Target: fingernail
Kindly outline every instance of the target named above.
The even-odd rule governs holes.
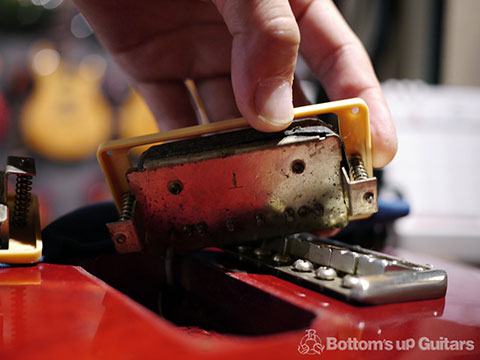
[[[275,127],[281,127],[283,128],[290,124],[294,116],[292,96],[292,87],[290,82],[275,80],[269,80],[259,84],[256,91],[255,98],[255,104],[259,119]]]

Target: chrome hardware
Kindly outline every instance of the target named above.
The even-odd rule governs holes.
[[[38,200],[31,192],[32,179],[36,174],[35,164],[34,159],[25,157],[8,156],[5,171],[0,171],[0,263],[9,263],[13,264],[34,263],[39,261],[41,257],[42,246],[38,205]],[[16,175],[16,181],[15,191],[12,193],[8,193],[8,175]]]
[[[242,260],[254,262],[289,280],[302,283],[306,286],[322,292],[327,291],[347,300],[369,304],[382,304],[406,301],[439,298],[445,295],[447,283],[447,276],[446,271],[435,269],[430,265],[422,265],[410,262],[374,251],[332,240],[317,238],[308,233],[303,233],[292,236],[264,241],[262,246],[272,252],[286,254],[291,260],[287,263],[281,263],[268,258],[258,258],[242,252]],[[228,251],[236,255],[236,250]]]
[[[360,156],[347,157],[341,138],[322,121],[314,118],[296,120],[289,129],[278,133],[262,133],[252,129],[248,129],[167,143],[152,147],[143,153],[137,166],[128,170],[126,176],[130,192],[136,198],[136,206],[142,215],[149,244],[141,240],[147,248],[185,250],[200,248],[206,246],[223,246],[287,235],[303,231],[312,231],[344,227],[350,219],[370,215],[377,211],[376,190],[376,179],[365,176],[367,170]],[[345,167],[350,168],[354,171],[345,178]],[[195,231],[200,223],[204,224],[205,231]],[[364,198],[365,192],[371,194],[367,202]]]

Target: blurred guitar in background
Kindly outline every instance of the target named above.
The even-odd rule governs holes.
[[[34,77],[34,86],[33,91],[24,105],[21,115],[20,132],[27,146],[38,154],[52,160],[61,161],[76,161],[85,159],[94,155],[97,148],[100,143],[110,138],[113,128],[113,115],[110,106],[102,94],[100,84],[105,68],[105,61],[97,55],[90,55],[86,57],[77,65],[62,60],[59,53],[51,46],[41,46],[33,52],[31,64]]]

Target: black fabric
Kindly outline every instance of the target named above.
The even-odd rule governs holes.
[[[65,263],[74,258],[93,257],[109,253],[115,253],[115,248],[109,234],[106,223],[118,221],[118,213],[114,203],[100,203],[81,208],[62,217],[53,222],[42,231],[44,262],[57,263]],[[353,234],[365,234],[367,229],[392,222],[398,218],[407,215],[409,211],[409,204],[399,198],[395,201],[385,201],[379,200],[379,212],[368,219],[352,222],[336,236],[341,240],[349,243],[348,237]]]
[[[102,254],[116,252],[110,237],[106,224],[118,220],[118,213],[114,203],[101,203],[93,205],[81,208],[62,217],[56,220],[46,227],[42,232],[44,262],[57,263],[63,263],[69,258],[87,257]]]

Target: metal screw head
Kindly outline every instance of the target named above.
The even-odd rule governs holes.
[[[259,226],[259,227],[264,225],[265,223],[265,218],[263,214],[259,214],[255,215],[255,217],[256,225]]]
[[[324,266],[320,266],[315,272],[315,277],[322,280],[334,280],[337,276],[337,274],[334,268]]]
[[[225,224],[227,229],[227,230],[231,232],[235,231],[235,223],[233,219],[229,218],[229,220],[228,218]]]
[[[292,164],[291,168],[293,173],[298,174],[300,174],[304,172],[305,168],[305,163],[301,160],[295,160]]]
[[[240,253],[244,254],[250,251],[252,249],[248,246],[244,245],[240,245],[237,247],[237,251]]]
[[[309,208],[305,206],[301,206],[298,210],[298,214],[300,217],[304,217],[308,215],[309,209]]]
[[[295,218],[295,211],[291,208],[286,208],[284,212],[284,215],[287,221],[289,222],[293,222]]]
[[[174,195],[177,195],[181,193],[183,189],[183,185],[179,180],[176,180],[169,182],[167,187],[169,192]]]
[[[272,259],[273,259],[273,261],[280,264],[284,264],[289,262],[291,258],[290,257],[290,256],[286,254],[282,254],[278,253],[274,255]]]
[[[127,240],[125,235],[123,234],[117,234],[116,236],[115,234],[114,241],[119,244],[124,244],[126,241]]]
[[[360,281],[359,277],[351,275],[345,275],[342,280],[342,287],[348,288],[352,288],[353,287],[360,282]]]
[[[188,236],[191,236],[193,232],[193,226],[191,225],[183,225],[181,229],[183,233],[184,233]]]
[[[364,194],[364,199],[367,203],[371,204],[374,200],[374,194],[370,192],[368,192]]]
[[[324,212],[324,209],[322,205],[318,203],[314,204],[313,208],[314,212],[317,216],[323,216]]]
[[[313,271],[313,265],[310,261],[302,259],[299,259],[295,261],[292,266],[293,270],[301,272],[308,272]]]
[[[266,257],[270,255],[270,250],[265,248],[256,248],[254,251],[254,255],[258,258]]]

